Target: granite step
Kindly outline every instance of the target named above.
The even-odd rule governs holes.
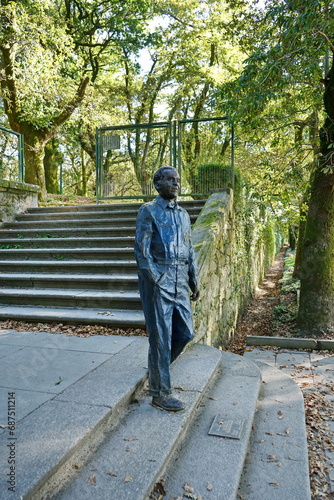
[[[41,260],[26,260],[22,261],[8,260],[0,260],[0,272],[9,272],[16,273],[20,272],[61,273],[90,273],[88,274],[95,273],[110,275],[114,273],[131,274],[137,274],[137,266],[135,261],[121,260],[57,260],[53,261]]]
[[[26,213],[16,216],[16,220],[21,221],[36,221],[41,219],[53,221],[51,220],[94,219],[100,219],[98,218],[106,219],[119,217],[124,218],[130,218],[135,219],[138,212],[139,206],[129,208],[123,205],[116,208],[112,206],[108,208],[92,210],[58,211],[37,211],[31,212],[30,210]],[[186,206],[187,210],[190,215],[197,215],[198,213],[199,207],[195,206]]]
[[[78,289],[111,290],[116,290],[120,291],[127,290],[138,290],[138,279],[137,275],[115,273],[111,275],[95,273],[97,274],[74,274],[70,272],[66,274],[60,273],[49,273],[29,272],[15,273],[4,272],[0,274],[0,287],[5,288],[13,286],[14,282],[16,287],[31,288],[52,288],[56,289],[60,288],[77,290]]]
[[[260,392],[256,416],[254,422],[254,430],[251,436],[248,452],[238,491],[239,497],[249,500],[267,499],[276,500],[288,499],[299,500],[311,500],[311,495],[308,462],[308,452],[303,395],[295,382],[287,375],[280,370],[266,363],[260,361],[261,355],[257,360],[246,352],[246,358],[255,362],[261,371],[263,382]]]
[[[49,248],[53,249],[60,248],[108,248],[129,248],[133,249],[135,240],[135,238],[130,236],[120,237],[109,237],[79,237],[73,238],[69,237],[63,238],[7,238],[9,239],[0,238],[0,249],[19,249],[23,248],[27,249],[42,248]]]
[[[239,484],[247,454],[250,438],[253,432],[253,424],[256,413],[258,397],[261,386],[261,373],[258,367],[250,361],[231,353],[222,352],[221,373],[211,389],[202,400],[203,405],[199,408],[185,440],[178,448],[171,459],[166,471],[162,476],[164,488],[167,494],[166,498],[184,498],[182,494],[192,494],[191,498],[196,498],[220,500],[237,500]],[[218,423],[215,430],[219,433],[221,428],[226,437],[209,434],[214,418]],[[257,500],[271,498],[264,496]]]
[[[20,219],[13,222],[7,222],[2,224],[2,228],[7,229],[12,229],[16,230],[29,228],[34,229],[44,229],[48,231],[53,229],[62,228],[66,229],[71,228],[103,227],[107,225],[114,227],[135,228],[136,224],[136,217],[119,217],[115,216],[113,217],[102,217],[98,218],[94,217],[87,219],[69,218],[71,219],[41,220],[41,218],[32,221],[28,220],[27,221]],[[196,215],[191,215],[190,219],[192,223],[196,221],[197,217]]]
[[[142,202],[117,204],[64,207],[48,207],[31,209],[25,214],[18,216],[15,222],[3,224],[0,233],[0,306],[2,313],[1,318],[12,319],[20,318],[31,321],[61,321],[67,323],[90,322],[121,327],[143,328],[145,324],[138,293],[137,267],[133,250],[137,212]],[[189,211],[191,220],[195,221],[205,201],[180,202]],[[80,314],[74,313],[77,307]]]
[[[76,228],[103,227],[107,225],[113,227],[122,227],[126,228],[131,227],[135,227],[136,223],[136,219],[133,217],[107,217],[103,218],[80,219],[74,218],[62,220],[63,219],[51,220],[42,220],[39,218],[33,221],[15,220],[17,221],[3,223],[2,226],[5,229],[13,229],[17,230],[22,229],[44,229],[48,231],[53,229],[62,228],[65,230],[68,228]]]
[[[186,404],[186,410],[176,413],[164,412],[152,407],[148,397],[138,398],[138,402],[132,405],[128,412],[85,466],[78,470],[69,485],[60,492],[53,492],[53,498],[60,500],[67,500],[75,498],[88,499],[94,495],[94,499],[129,500],[141,500],[148,499],[152,490],[161,477],[167,464],[171,458],[175,449],[192,427],[197,410],[202,403],[206,390],[214,381],[220,366],[221,352],[211,347],[202,345],[194,345],[185,352],[172,366],[172,374],[175,390],[178,395]],[[95,479],[93,490],[89,478],[92,474]]]
[[[128,203],[124,202],[122,203],[108,204],[82,205],[78,205],[72,206],[68,205],[64,206],[58,206],[38,207],[30,208],[26,211],[30,214],[37,213],[41,214],[46,213],[80,212],[84,212],[91,211],[89,212],[101,211],[116,211],[124,209],[129,210],[133,210],[138,211],[143,202],[134,202]],[[201,210],[204,205],[206,200],[185,200],[179,199],[178,201],[181,206],[187,210],[193,208]]]
[[[38,228],[14,229],[2,229],[0,231],[0,243],[2,239],[24,239],[24,238],[40,240],[41,239],[51,240],[56,239],[62,239],[78,237],[84,238],[109,237],[135,237],[135,227],[117,227],[108,225],[100,228],[93,227],[79,228],[65,228],[61,227],[57,228]]]
[[[30,288],[24,289],[16,287],[12,288],[0,289],[0,306],[7,305],[43,306],[64,307],[93,308],[135,310],[140,310],[141,306],[140,296],[138,291],[120,291],[112,290],[104,291],[100,290],[70,289],[69,290],[57,289]]]
[[[124,309],[120,310],[118,309],[88,308],[52,307],[16,305],[0,305],[0,319],[5,321],[8,320],[23,321],[43,323],[55,323],[70,324],[101,325],[124,329],[128,328],[135,329],[141,329],[145,328],[145,322],[142,310],[133,311]]]
[[[124,348],[112,355],[106,356],[106,360],[96,367],[80,368],[80,362],[86,362],[85,352],[80,350],[69,341],[68,349],[75,349],[76,366],[85,374],[70,385],[66,385],[66,377],[68,373],[64,367],[61,373],[65,387],[61,392],[50,384],[48,397],[35,411],[29,412],[17,424],[14,435],[17,439],[16,486],[14,494],[7,489],[7,478],[3,472],[8,471],[7,453],[0,453],[0,496],[1,500],[20,499],[30,500],[47,499],[54,488],[53,481],[60,486],[68,473],[75,473],[77,469],[98,446],[115,426],[129,406],[141,392],[147,377],[147,339],[137,338]],[[57,354],[57,342],[61,346],[67,338],[58,339],[54,334],[54,339],[47,342],[44,349],[39,348],[35,358],[45,365],[48,357],[66,355],[66,351],[60,349]],[[31,384],[29,376],[36,379],[35,371],[26,358],[25,370],[28,389],[37,390]],[[7,433],[0,429],[0,450],[7,450],[8,438]],[[53,376],[56,381],[59,377],[59,370],[54,368]],[[17,391],[18,406],[22,399],[22,391]],[[43,486],[49,489],[47,493],[43,494]],[[42,385],[36,380],[37,388]],[[108,339],[112,345],[112,336]],[[33,346],[33,337],[30,341]]]
[[[0,261],[7,260],[22,260],[26,261],[37,260],[79,260],[83,261],[96,260],[109,260],[113,261],[118,260],[134,261],[134,248],[78,248],[70,249],[66,248],[46,249],[38,249],[30,248],[28,252],[26,248],[20,249],[15,248],[9,249],[2,249],[0,245]]]

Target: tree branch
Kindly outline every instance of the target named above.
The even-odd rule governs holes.
[[[330,47],[332,52],[334,53],[334,45],[333,43],[326,34],[320,31],[319,30],[318,34],[322,35],[326,40],[328,43]]]
[[[52,128],[48,131],[47,136],[52,136],[55,130],[67,120],[82,101],[84,98],[86,90],[90,80],[89,77],[84,77],[81,81],[78,87],[75,97],[64,107],[63,111],[52,120]]]

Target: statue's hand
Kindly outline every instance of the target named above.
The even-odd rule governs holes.
[[[197,301],[199,299],[200,293],[199,289],[197,287],[193,287],[192,289],[191,287],[192,293],[190,297],[191,300],[193,301]]]

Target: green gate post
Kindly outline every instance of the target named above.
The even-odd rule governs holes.
[[[18,138],[19,151],[18,151],[19,171],[19,182],[24,182],[25,178],[25,174],[24,155],[24,138],[23,134],[20,134]]]
[[[101,196],[100,189],[101,178],[100,163],[100,140],[101,134],[98,128],[96,128],[96,146],[95,144],[96,152],[96,188],[95,186],[96,194],[96,203],[99,204],[100,196]]]

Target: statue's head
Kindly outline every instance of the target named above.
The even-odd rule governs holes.
[[[176,198],[178,194],[180,185],[180,179],[179,175],[177,171],[174,167],[168,166],[163,166],[158,169],[155,173],[153,179],[154,184],[156,189],[159,193],[162,198],[169,200]]]

